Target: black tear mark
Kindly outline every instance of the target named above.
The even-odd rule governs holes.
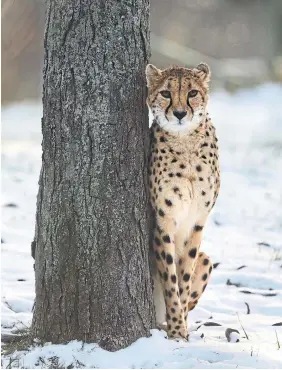
[[[189,102],[189,97],[187,100],[187,104],[191,110],[192,114],[192,119],[194,115],[194,111]]]
[[[165,111],[165,116],[167,120],[168,121],[169,121],[167,117],[167,114],[169,109],[172,105],[172,98],[170,98],[170,102],[168,106]]]

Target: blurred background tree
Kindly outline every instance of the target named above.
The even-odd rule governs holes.
[[[176,64],[193,66],[202,61],[209,63],[213,72],[213,87],[224,87],[228,89],[262,83],[268,81],[282,81],[282,0],[151,0],[151,41],[152,53],[151,62],[161,67]],[[45,0],[2,0],[2,104],[27,99],[38,99],[41,95],[43,55],[43,39],[45,4]]]

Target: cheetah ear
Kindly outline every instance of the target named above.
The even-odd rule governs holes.
[[[193,70],[199,78],[203,81],[207,83],[210,81],[211,72],[209,66],[205,63],[200,63],[197,67],[193,69]]]
[[[161,70],[160,70],[153,65],[152,64],[148,64],[146,67],[145,74],[146,72],[147,86],[150,87],[154,84],[154,82],[157,80],[161,77]]]

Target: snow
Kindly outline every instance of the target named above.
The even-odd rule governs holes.
[[[56,356],[59,365],[90,368],[282,368],[282,351],[278,349],[277,338],[282,344],[282,326],[272,326],[282,321],[282,173],[282,85],[268,84],[256,88],[241,90],[231,94],[224,91],[213,92],[210,101],[210,115],[217,129],[220,147],[222,182],[220,194],[205,231],[201,249],[211,256],[213,263],[220,263],[213,271],[210,283],[196,308],[189,314],[190,332],[190,342],[167,340],[165,331],[151,330],[151,338],[141,338],[130,346],[114,353],[107,352],[95,344],[85,344],[75,341],[62,345],[47,344],[34,346],[28,351],[16,352],[2,358],[2,366],[7,368],[12,358],[18,359],[10,366],[28,368],[47,368]],[[39,103],[23,103],[2,109],[2,240],[2,323],[2,333],[9,333],[15,329],[31,325],[34,294],[33,260],[30,255],[30,245],[34,232],[35,209],[41,158],[41,138],[40,129],[41,107]],[[229,343],[226,335],[226,328],[240,331],[231,333]],[[216,323],[221,326],[204,326],[206,322]]]
[[[279,360],[278,351],[273,350],[264,342],[265,350],[262,354],[255,345],[246,345],[246,342],[238,343],[234,343],[222,342],[219,337],[221,333],[217,330],[211,331],[206,331],[206,337],[202,338],[193,335],[189,343],[179,342],[166,339],[164,333],[157,330],[152,330],[152,335],[149,339],[145,338],[141,338],[129,347],[113,353],[105,351],[94,344],[84,344],[74,341],[66,345],[56,345],[48,344],[43,347],[38,347],[27,353],[20,363],[27,368],[35,368],[34,365],[39,364],[36,368],[40,368],[42,364],[39,359],[42,358],[51,358],[56,355],[65,366],[75,363],[83,364],[85,368],[133,368],[217,368],[279,368],[281,365],[281,357]]]

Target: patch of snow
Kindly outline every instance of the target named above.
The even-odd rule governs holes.
[[[256,88],[241,90],[233,94],[222,91],[213,92],[210,101],[210,115],[216,127],[219,139],[222,182],[219,198],[206,227],[201,248],[219,265],[213,270],[210,282],[198,305],[189,315],[190,342],[167,340],[165,331],[151,330],[151,338],[141,338],[130,346],[114,353],[107,352],[95,344],[85,344],[75,341],[65,345],[46,344],[2,358],[2,367],[7,367],[11,358],[18,358],[17,366],[25,368],[48,368],[51,358],[58,357],[59,363],[66,367],[72,364],[76,367],[94,368],[282,368],[282,351],[278,350],[276,334],[282,342],[282,327],[272,325],[281,321],[282,311],[282,171],[282,113],[281,109],[282,89],[280,85],[267,84]],[[41,120],[42,109],[40,104],[24,103],[2,109],[2,238],[4,242],[2,246],[2,333],[7,333],[14,329],[30,325],[32,318],[31,312],[34,298],[34,284],[33,261],[30,255],[30,245],[34,232],[35,210],[39,174],[41,163]],[[239,333],[231,333],[232,339],[229,343],[225,335],[226,329],[236,329]],[[204,326],[207,321],[221,326]]]

